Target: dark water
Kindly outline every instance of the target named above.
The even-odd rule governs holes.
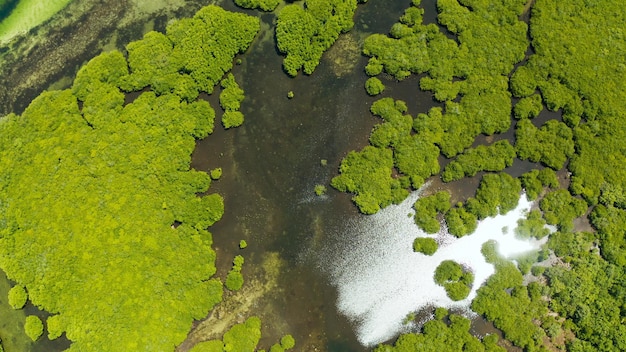
[[[347,218],[359,216],[348,195],[329,189],[325,197],[317,197],[313,190],[316,184],[328,184],[337,171],[341,159],[350,150],[365,147],[371,129],[377,121],[368,111],[375,98],[368,97],[363,87],[367,77],[362,70],[368,59],[359,55],[349,58],[357,63],[350,73],[337,78],[326,55],[313,75],[291,78],[282,72],[282,57],[277,55],[273,36],[269,35],[267,40],[258,40],[233,72],[247,94],[241,108],[247,118],[244,125],[231,131],[218,130],[212,138],[199,142],[194,157],[194,167],[204,170],[219,166],[225,171],[222,179],[211,188],[225,197],[226,216],[212,228],[221,268],[228,267],[241,238],[247,240],[249,247],[243,252],[247,265],[260,265],[266,252],[278,252],[288,265],[281,278],[282,292],[272,296],[269,303],[274,314],[264,319],[262,347],[267,347],[284,333],[293,334],[301,351],[361,351],[366,349],[359,345],[349,322],[335,311],[336,292],[327,279],[306,255],[309,249],[317,247],[330,236],[339,236],[332,232],[340,228]],[[365,6],[361,6],[355,18],[356,30],[386,32],[410,3],[402,1],[390,3],[380,0],[370,0]],[[423,111],[432,101],[429,94],[418,94],[417,80],[413,78],[398,84],[390,80],[385,94],[409,101],[411,112]],[[271,15],[263,15],[265,23],[272,21]],[[294,99],[287,99],[288,91],[293,91]],[[320,160],[327,160],[327,165],[323,166]]]
[[[7,16],[8,17],[13,10],[15,8],[19,1],[15,0],[0,0],[0,21],[4,20]]]

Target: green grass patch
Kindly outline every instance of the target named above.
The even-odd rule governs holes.
[[[44,2],[36,0],[23,0],[18,2],[16,6],[0,24],[0,44],[7,42],[17,35],[28,32],[31,29],[43,23],[68,5],[73,0],[49,0]],[[0,3],[0,7],[5,6]]]

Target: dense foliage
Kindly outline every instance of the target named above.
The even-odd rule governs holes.
[[[550,230],[546,226],[546,221],[542,217],[541,212],[535,209],[528,212],[525,219],[518,220],[518,224],[514,231],[516,236],[520,238],[526,239],[531,238],[541,239],[550,234]]]
[[[19,309],[23,308],[26,303],[28,296],[23,286],[17,285],[9,289],[8,296],[8,302],[10,306],[14,309]]]
[[[475,175],[480,171],[501,171],[507,167],[512,165],[516,154],[515,150],[507,140],[500,140],[488,146],[481,145],[474,148],[470,148],[465,151],[445,167],[441,175],[443,181],[448,182],[458,180],[464,177],[470,177]]]
[[[542,199],[539,205],[545,219],[548,224],[557,225],[560,231],[573,231],[573,220],[583,215],[587,209],[587,204],[581,199],[573,197],[567,190],[561,189],[549,193]]]
[[[234,0],[235,4],[241,7],[251,9],[257,8],[266,11],[273,11],[281,2],[281,0]]]
[[[371,112],[383,119],[383,123],[376,125],[370,136],[371,146],[367,146],[360,152],[351,151],[342,162],[340,168],[341,175],[337,176],[332,180],[331,185],[341,191],[355,193],[354,201],[363,213],[370,214],[377,212],[380,208],[393,203],[398,203],[406,198],[409,186],[416,188],[420,187],[428,177],[439,172],[439,163],[437,159],[439,152],[438,148],[416,135],[411,133],[413,122],[412,116],[403,114],[407,111],[406,103],[388,98],[384,98],[372,103]],[[394,166],[400,173],[401,177],[394,177],[392,173]],[[394,147],[393,152],[388,146]]]
[[[521,184],[525,191],[526,195],[529,200],[533,200],[537,199],[545,187],[555,189],[559,187],[558,179],[553,169],[548,168],[544,168],[540,170],[535,169],[523,174],[519,177]]]
[[[462,204],[457,204],[457,206],[450,209],[446,212],[444,217],[447,225],[447,229],[449,233],[457,237],[461,237],[470,234],[474,232],[477,226],[477,219],[476,215],[469,211],[465,205],[461,203]]]
[[[310,75],[319,64],[322,54],[336,41],[340,34],[349,31],[354,26],[353,16],[357,6],[357,0],[305,0],[303,7],[299,4],[290,4],[281,9],[278,15],[276,27],[276,34],[277,46],[281,53],[286,55],[283,64],[284,71],[291,76],[296,76],[299,70]],[[359,3],[367,0],[358,0]]]
[[[385,87],[381,80],[375,77],[370,77],[370,78],[366,80],[365,85],[366,91],[369,95],[374,96],[380,94],[384,91]]]
[[[523,160],[529,160],[535,162],[540,162],[547,166],[557,170],[562,168],[569,157],[573,155],[574,151],[573,132],[567,125],[562,122],[554,120],[550,120],[540,128],[535,127],[530,120],[525,119],[518,122],[515,135],[517,155]]]
[[[623,27],[626,17],[623,4],[616,0],[599,3],[584,0],[548,1],[509,0],[505,1],[437,0],[438,21],[447,31],[435,24],[424,25],[419,0],[415,0],[387,35],[374,34],[365,39],[363,53],[370,57],[364,72],[371,77],[386,73],[401,81],[413,74],[420,74],[420,89],[432,91],[434,99],[443,103],[413,118],[413,130],[407,132],[401,123],[377,126],[369,140],[373,147],[393,150],[394,158],[400,148],[399,138],[419,137],[422,151],[408,160],[419,162],[433,156],[432,147],[451,160],[440,175],[445,182],[486,172],[475,196],[447,210],[444,215],[450,233],[459,236],[473,232],[477,220],[510,210],[517,202],[522,186],[528,198],[539,201],[540,209],[531,211],[514,232],[524,238],[542,238],[548,236],[545,223],[556,225],[559,231],[549,235],[548,246],[518,259],[518,266],[499,259],[494,248],[485,251],[498,270],[481,289],[472,307],[493,322],[513,344],[526,350],[565,349],[573,351],[617,351],[626,349],[624,322],[626,318],[624,276],[626,261],[626,242],[623,229],[626,223],[626,174],[621,166],[626,162],[626,92],[621,88],[626,80],[626,44]],[[416,223],[433,233],[438,228],[437,215],[420,199],[416,205]],[[544,165],[527,172],[517,179],[504,174],[490,174],[512,165],[515,157]],[[474,145],[479,134],[488,135],[508,131],[512,117],[516,118],[514,142],[503,140],[487,146]],[[589,216],[595,232],[575,232],[575,220],[587,213],[589,205],[593,207]],[[542,122],[533,119],[545,109],[558,112],[558,118]],[[391,174],[398,173],[400,179],[407,174],[396,161]],[[416,338],[412,335],[399,337],[397,345]],[[529,24],[521,21],[523,12],[530,10]],[[433,168],[421,166],[423,173],[439,174]],[[549,258],[553,266],[533,264]],[[522,272],[534,276],[530,281],[522,281]],[[564,170],[558,176],[566,178],[560,182],[555,171]],[[352,180],[367,179],[364,174]],[[416,190],[421,184],[411,182]]]
[[[438,244],[433,238],[423,237],[419,237],[414,240],[413,245],[413,251],[421,253],[427,255],[432,255],[436,252],[438,248]]]
[[[216,271],[211,234],[205,229],[221,218],[224,208],[222,197],[216,194],[206,194],[212,179],[205,173],[190,169],[189,162],[196,140],[213,132],[214,111],[206,101],[195,99],[200,91],[210,92],[232,65],[234,55],[247,48],[259,27],[257,19],[209,6],[200,10],[193,19],[183,19],[168,25],[167,34],[148,32],[142,40],[128,44],[128,60],[118,51],[103,54],[93,59],[79,71],[70,90],[44,92],[34,100],[21,116],[11,115],[0,119],[0,266],[10,278],[26,289],[33,304],[53,314],[47,319],[48,335],[52,340],[64,332],[72,342],[69,351],[171,350],[185,338],[193,320],[202,318],[222,297],[221,281],[211,277]],[[125,103],[124,91],[143,89],[148,86],[152,89],[142,92],[133,102]],[[31,317],[26,329],[32,337],[38,325]]]
[[[32,315],[26,317],[24,328],[27,335],[35,342],[43,333],[43,323],[39,317]]]
[[[505,214],[514,209],[519,201],[521,190],[521,184],[519,180],[505,173],[500,173],[496,174],[485,174],[482,179],[476,192],[475,198],[469,198],[466,202],[466,208],[479,219],[482,219],[499,214]]]
[[[244,98],[244,91],[240,87],[231,73],[229,73],[221,82],[222,91],[219,96],[220,105],[224,111],[222,118],[222,125],[227,129],[234,127],[239,127],[244,121],[244,116],[240,111],[240,105]]]
[[[243,14],[227,12],[216,6],[207,6],[196,13],[195,17],[178,20],[168,25],[166,34],[155,32],[148,32],[142,40],[131,43],[127,46],[130,74],[122,80],[121,87],[128,91],[142,89],[149,85],[157,94],[174,93],[188,101],[194,100],[200,91],[211,93],[214,87],[231,68],[234,56],[239,53],[245,51],[260,28],[258,19]]]
[[[528,285],[523,285],[523,277],[513,263],[504,260],[498,259],[496,263],[496,273],[489,278],[484,286],[479,289],[477,298],[471,303],[472,310],[483,315],[495,324],[495,326],[503,331],[506,339],[527,350],[532,351],[542,345],[542,339],[545,334],[541,328],[534,323],[539,320],[547,313],[546,301],[542,299],[541,287],[536,283]]]
[[[446,213],[450,208],[450,193],[445,191],[441,191],[432,195],[419,198],[415,203],[413,207],[415,210],[415,222],[421,229],[427,233],[433,234],[439,232],[440,228],[440,224],[436,215]]]
[[[236,255],[233,261],[233,266],[227,275],[225,283],[226,288],[232,291],[236,291],[240,290],[243,285],[244,281],[243,276],[241,272],[243,264],[244,264],[244,259],[242,255]]]
[[[439,308],[435,314],[435,319],[425,323],[420,333],[402,335],[392,346],[383,344],[374,349],[375,352],[437,352],[441,351],[458,352],[465,351],[488,352],[503,352],[506,350],[497,344],[499,338],[495,335],[489,335],[485,336],[481,339],[475,337],[470,333],[471,321],[461,316],[454,314],[449,314],[445,309]]]
[[[479,171],[500,171],[512,164],[517,151],[506,140],[499,141],[488,147],[482,146],[464,151],[472,145],[476,136],[482,133],[489,135],[508,130],[511,124],[511,95],[508,90],[508,75],[513,69],[513,65],[522,60],[527,46],[526,35],[527,25],[517,19],[524,6],[522,1],[489,4],[473,3],[470,10],[454,1],[438,1],[439,20],[459,41],[451,40],[434,24],[422,25],[423,11],[416,0],[392,28],[389,36],[374,34],[366,38],[363,51],[370,59],[365,69],[367,74],[374,76],[385,72],[401,80],[412,74],[426,74],[420,81],[420,88],[433,92],[435,99],[445,102],[444,108],[434,107],[427,114],[421,113],[411,120],[399,109],[395,113],[392,98],[384,98],[372,105],[372,112],[386,121],[376,126],[370,137],[370,144],[378,149],[392,149],[395,167],[401,177],[409,176],[413,189],[419,188],[426,178],[439,173],[439,154],[449,157],[465,152],[448,165],[442,176],[445,182],[475,175]],[[476,217],[484,218],[486,213],[493,214],[492,208],[502,205],[483,194],[484,204],[489,206],[489,211],[469,207],[454,207],[445,214],[448,227],[457,235],[471,233],[475,227]],[[359,178],[370,184],[372,177],[351,175],[351,187],[335,187],[340,190],[357,193]],[[427,223],[426,215],[418,215],[420,224]],[[378,206],[384,206],[389,201],[379,201]],[[504,209],[511,209],[510,205],[505,202]],[[377,208],[369,207],[370,212]],[[520,188],[513,184],[515,190]]]
[[[461,300],[465,298],[469,295],[474,279],[474,276],[471,271],[467,270],[455,261],[451,260],[443,260],[435,270],[434,281],[439,285],[444,287],[449,298],[455,301]]]

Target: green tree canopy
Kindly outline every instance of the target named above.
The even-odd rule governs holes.
[[[22,309],[26,303],[28,296],[23,286],[17,285],[9,289],[8,296],[8,302],[10,306],[14,309]]]
[[[276,27],[276,38],[278,49],[286,56],[283,63],[284,70],[291,76],[296,76],[299,70],[310,75],[319,64],[322,54],[336,41],[340,34],[349,31],[354,26],[353,16],[357,6],[357,0],[306,0],[303,7],[299,4],[290,4],[281,9],[278,15]]]
[[[194,99],[199,91],[209,92],[232,66],[234,55],[246,49],[259,29],[258,19],[209,6],[200,10],[193,19],[179,20],[169,25],[166,35],[151,31],[141,40],[128,45],[128,63],[120,52],[105,53],[93,59],[80,70],[71,90],[45,92],[31,102],[21,116],[11,115],[0,119],[0,266],[10,279],[25,287],[33,304],[53,314],[49,319],[48,337],[56,338],[64,332],[72,344],[68,351],[92,351],[135,350],[170,351],[184,339],[193,321],[202,318],[222,297],[222,284],[212,277],[216,270],[211,234],[205,229],[220,219],[224,210],[223,198],[216,194],[207,194],[212,179],[205,173],[190,169],[191,154],[197,138],[203,138],[213,131],[214,111],[206,101]],[[141,89],[151,86],[131,103],[125,103],[123,91]]]
[[[415,216],[414,216],[416,224],[424,231],[431,234],[436,233],[440,230],[440,224],[437,218],[437,214],[443,214],[450,209],[450,193],[446,191],[441,191],[432,195],[424,197],[420,197],[415,203],[413,207],[415,210]]]
[[[420,253],[431,256],[437,251],[438,245],[436,241],[432,238],[423,237],[419,237],[414,239],[413,246],[413,250]]]
[[[24,327],[27,335],[34,341],[38,340],[43,333],[44,328],[43,323],[39,317],[32,315],[26,317],[26,319]]]

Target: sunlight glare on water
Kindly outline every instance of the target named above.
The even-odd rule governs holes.
[[[524,217],[532,204],[522,195],[517,208],[503,216],[488,218],[480,222],[474,234],[460,238],[442,232],[434,237],[439,244],[439,249],[432,257],[413,252],[412,247],[413,240],[420,236],[429,236],[420,230],[408,214],[413,212],[412,206],[419,197],[421,191],[415,191],[401,204],[387,207],[373,216],[361,216],[347,225],[341,238],[347,238],[346,242],[326,250],[322,262],[331,263],[328,269],[332,284],[338,289],[337,309],[354,323],[358,339],[365,346],[373,346],[408,330],[411,326],[403,325],[403,321],[408,314],[429,306],[440,306],[465,310],[470,314],[469,306],[476,293],[477,288],[494,272],[493,266],[486,262],[480,251],[482,244],[490,240],[497,240],[500,254],[508,258],[538,248],[542,244],[537,241],[524,241],[515,238],[513,232],[518,220]],[[454,260],[471,269],[475,276],[474,285],[469,296],[462,301],[454,302],[447,297],[444,289],[433,282],[434,271],[440,262],[449,259]],[[502,231],[506,226],[509,231]]]

